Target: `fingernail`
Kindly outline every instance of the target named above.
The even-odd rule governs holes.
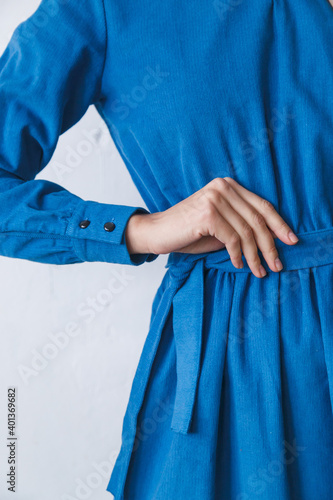
[[[262,277],[264,277],[267,273],[265,269],[262,265],[260,265],[259,270]]]
[[[298,242],[299,240],[299,239],[291,230],[288,234],[289,238],[292,242]]]
[[[276,258],[275,261],[276,268],[280,271],[283,267],[282,263],[279,258]]]

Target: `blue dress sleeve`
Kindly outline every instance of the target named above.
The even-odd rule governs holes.
[[[136,265],[156,259],[157,255],[151,254],[130,255],[127,249],[124,232],[129,218],[135,213],[150,213],[143,207],[115,205],[82,199],[56,183],[34,178],[48,164],[55,150],[59,136],[80,120],[91,104],[96,105],[101,99],[101,85],[106,54],[107,36],[103,0],[60,0],[53,2],[42,0],[35,12],[16,28],[0,60],[0,205],[1,209],[0,228],[0,255],[45,263],[66,264],[95,261]]]

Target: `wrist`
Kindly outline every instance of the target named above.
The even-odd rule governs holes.
[[[150,245],[150,239],[152,232],[151,225],[152,225],[155,214],[134,214],[130,217],[126,226],[125,232],[125,236],[126,244],[129,254],[140,254],[155,253],[152,249]]]

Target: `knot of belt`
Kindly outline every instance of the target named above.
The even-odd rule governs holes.
[[[194,410],[201,365],[202,339],[204,306],[204,269],[215,268],[230,272],[252,272],[243,256],[244,267],[240,269],[234,267],[226,248],[217,251],[199,254],[190,254],[174,252],[169,254],[166,266],[169,270],[173,292],[170,304],[173,308],[173,330],[176,349],[176,359],[177,381],[171,426],[174,431],[185,434],[189,432]],[[298,233],[299,241],[294,245],[288,245],[275,238],[275,244],[284,267],[281,272],[288,271],[333,263],[333,228],[304,233]],[[267,272],[272,272],[267,265],[260,250],[258,250],[261,261]]]

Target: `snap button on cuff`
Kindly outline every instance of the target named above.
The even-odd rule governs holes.
[[[104,229],[109,232],[113,231],[115,228],[115,224],[112,222],[106,222],[104,225]]]
[[[88,227],[90,223],[90,221],[88,220],[84,220],[79,223],[80,228],[84,228],[83,229]]]

